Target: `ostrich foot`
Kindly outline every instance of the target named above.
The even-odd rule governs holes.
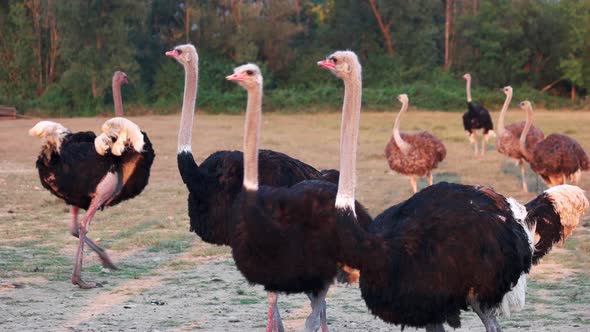
[[[102,285],[98,283],[92,282],[86,282],[82,280],[81,280],[80,276],[75,276],[73,275],[71,280],[72,282],[72,284],[77,285],[81,288],[84,289],[90,289],[98,287],[102,287]]]

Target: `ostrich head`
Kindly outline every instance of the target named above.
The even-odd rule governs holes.
[[[127,76],[124,72],[120,71],[116,71],[113,76],[112,81],[113,83],[117,83],[118,85],[125,84],[129,84],[129,81]]]
[[[408,95],[406,94],[401,94],[397,96],[398,101],[399,101],[404,104],[407,104],[409,99],[408,100]]]
[[[513,91],[513,88],[511,86],[507,86],[503,88],[502,87],[502,91],[507,95],[512,95]]]
[[[249,62],[248,64],[243,65],[235,68],[233,75],[226,76],[226,80],[231,81],[235,81],[247,90],[261,87],[263,83],[263,78],[260,70],[258,66]]]
[[[465,74],[461,77],[466,80],[471,80],[471,75],[468,73]]]
[[[530,101],[526,100],[521,102],[520,101],[519,106],[520,108],[526,111],[532,111],[532,105]]]
[[[361,72],[355,73],[353,68],[361,68],[357,55],[351,51],[337,51],[324,60],[317,62],[318,66],[324,67],[330,70],[333,74],[342,79],[345,80],[353,75],[357,75],[360,76]]]
[[[172,50],[165,53],[165,55],[174,58],[179,62],[184,65],[192,63],[198,63],[198,56],[196,50],[194,46],[190,44],[181,45],[177,46]]]

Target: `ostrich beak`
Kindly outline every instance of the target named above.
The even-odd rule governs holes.
[[[335,69],[336,66],[329,60],[327,59],[325,60],[319,61],[318,60],[317,65],[320,66],[330,69]]]
[[[231,74],[233,75],[226,76],[226,80],[231,81],[242,81],[246,80],[246,76],[241,75],[237,74]]]
[[[173,50],[165,52],[165,55],[170,57],[174,57],[174,58],[178,56],[179,54],[176,49]]]
[[[127,77],[124,77],[122,81],[124,84],[129,84],[130,83]]]

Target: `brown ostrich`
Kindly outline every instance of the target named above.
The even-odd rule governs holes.
[[[385,154],[389,165],[392,170],[401,174],[408,175],[414,192],[417,193],[417,182],[415,177],[427,177],[430,186],[433,182],[431,171],[446,157],[446,149],[443,143],[436,137],[425,131],[413,133],[400,133],[399,126],[401,115],[406,112],[408,105],[408,96],[405,94],[400,94],[397,99],[402,103],[401,109],[396,118],[392,136],[389,140],[385,148]]]
[[[525,126],[525,121],[517,122],[504,127],[504,120],[505,114],[509,106],[513,94],[513,90],[511,86],[505,86],[502,90],[506,95],[506,99],[501,110],[498,121],[498,137],[496,143],[496,150],[500,153],[512,158],[516,160],[521,169],[522,187],[524,192],[528,192],[525,174],[525,165],[524,161],[528,161],[525,156],[521,153],[519,139]],[[526,150],[531,151],[535,145],[544,139],[544,135],[541,130],[533,126],[532,125],[526,137]]]
[[[533,171],[538,174],[549,187],[564,184],[567,180],[575,184],[580,180],[582,170],[586,171],[590,169],[590,162],[587,155],[579,143],[574,139],[566,135],[553,133],[540,142],[532,149],[528,150],[525,145],[527,135],[532,124],[533,111],[531,103],[527,100],[520,103],[519,106],[527,112],[527,120],[520,138],[520,148],[523,155],[530,164]]]

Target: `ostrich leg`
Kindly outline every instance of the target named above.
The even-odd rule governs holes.
[[[430,324],[425,327],[426,332],[445,332],[445,330],[443,326],[443,324]]]
[[[410,177],[409,175],[410,182],[414,193],[417,193],[417,181],[415,176],[411,175]]]
[[[525,165],[522,159],[518,161],[519,162],[521,169],[522,187],[524,192],[527,193],[528,191],[525,172]]]
[[[472,134],[473,136],[474,152],[475,156],[479,155],[478,154],[478,147],[477,136],[477,132],[475,129]]]
[[[91,221],[98,208],[120,190],[122,185],[122,179],[121,174],[109,172],[99,183],[96,189],[95,196],[92,200],[86,213],[80,224],[79,241],[74,264],[74,268],[71,280],[73,284],[78,285],[82,288],[86,289],[96,287],[96,283],[90,282],[84,282],[81,278],[81,271],[83,259],[83,251],[86,235]]]
[[[427,180],[429,185],[432,185],[433,183],[433,177],[431,173],[429,172],[427,175]]]
[[[277,305],[278,293],[274,292],[267,292],[268,304],[268,308],[267,321],[266,332],[284,332],[284,328],[281,320]]]
[[[104,268],[114,269],[118,269],[112,261],[108,255],[105,250],[96,244],[88,237],[84,237],[84,242],[94,251],[98,254],[102,264]],[[78,207],[74,206],[71,206],[71,217],[70,232],[74,237],[79,238]]]
[[[501,332],[501,328],[495,316],[495,309],[482,309],[477,300],[472,298],[468,298],[469,304],[479,317],[482,321],[484,325],[487,332]]]
[[[485,155],[485,146],[486,142],[487,134],[482,133],[481,150],[481,154],[482,156]]]
[[[328,286],[317,294],[309,293],[307,294],[311,302],[312,309],[311,313],[306,320],[305,325],[305,332],[314,332],[321,328],[322,332],[328,332],[328,329],[326,319],[326,307],[325,298],[328,290]]]

